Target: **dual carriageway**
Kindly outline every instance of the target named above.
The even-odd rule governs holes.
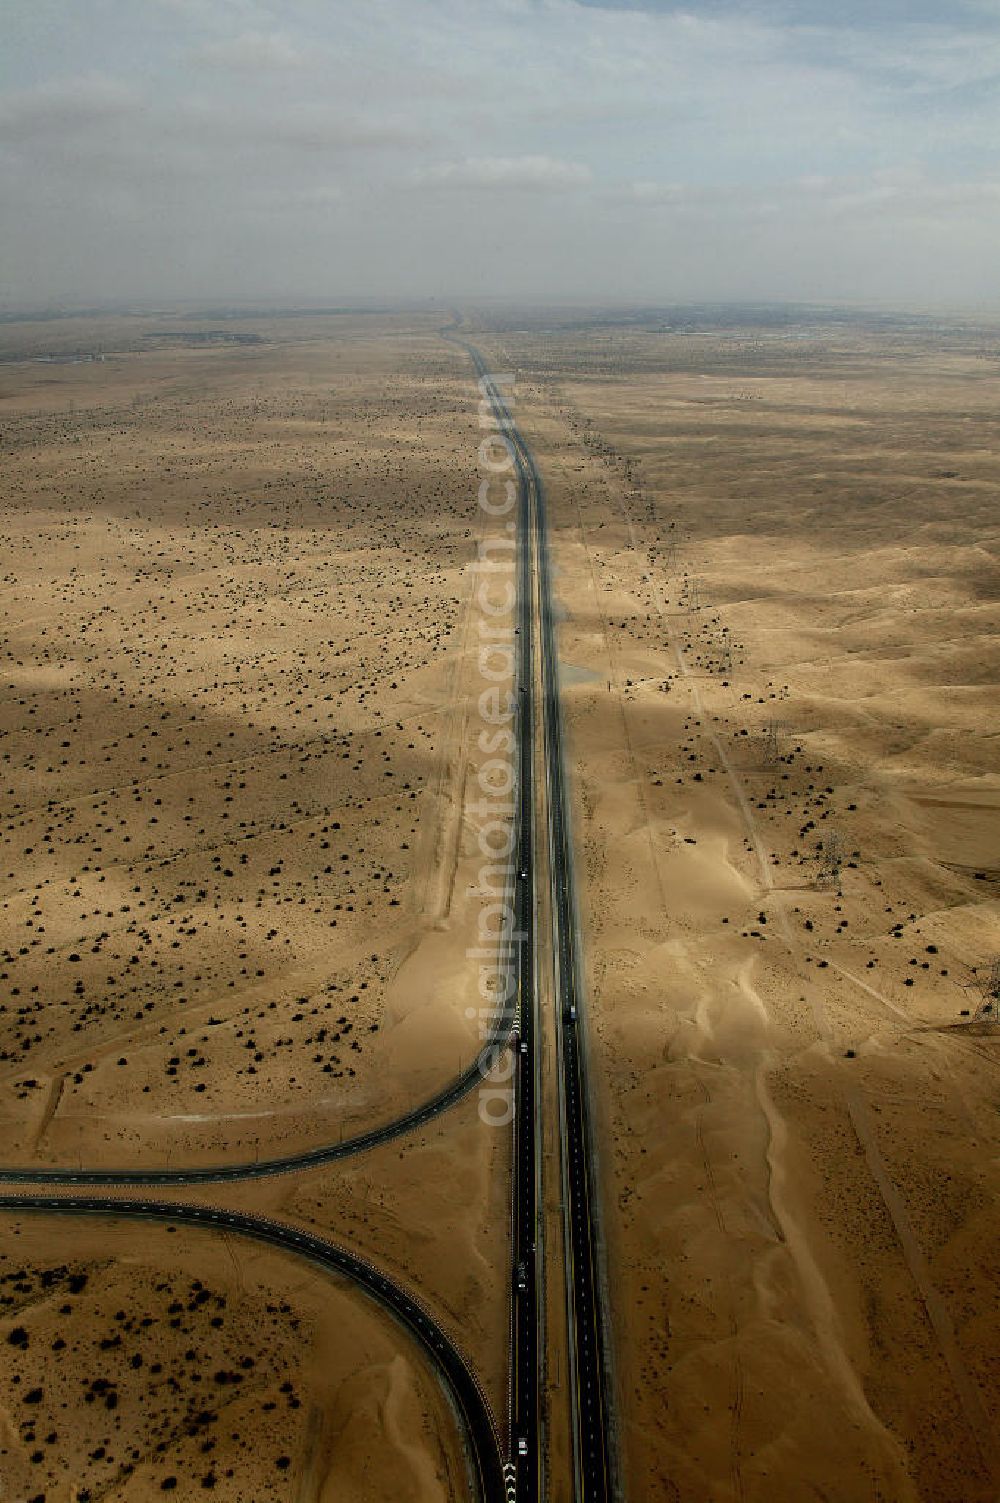
[[[516,635],[515,667],[517,710],[515,827],[516,873],[512,889],[515,931],[500,969],[512,965],[517,985],[502,989],[502,999],[477,1059],[434,1096],[384,1126],[303,1152],[250,1163],[168,1169],[0,1168],[0,1182],[37,1188],[0,1196],[0,1211],[115,1217],[223,1229],[275,1246],[349,1279],[391,1314],[420,1343],[451,1399],[463,1431],[474,1489],[483,1503],[534,1503],[546,1495],[546,1423],[543,1388],[546,1356],[545,1251],[542,1170],[543,1103],[541,993],[551,998],[561,1177],[562,1227],[574,1503],[609,1503],[613,1496],[606,1314],[599,1247],[593,1135],[587,1077],[582,986],[559,682],[557,642],[544,489],[537,466],[480,351],[464,343],[517,474]],[[351,1156],[429,1123],[474,1088],[509,1043],[515,1049],[509,1417],[502,1434],[471,1364],[419,1300],[367,1261],[302,1227],[222,1207],[167,1201],[120,1191],[227,1183],[305,1170]],[[551,957],[551,984],[540,985],[540,956]],[[539,911],[547,913],[550,934],[539,944]],[[114,1187],[116,1196],[81,1194],[81,1188]],[[543,905],[539,868],[547,874],[547,900]],[[535,775],[539,760],[543,770],[540,798]]]

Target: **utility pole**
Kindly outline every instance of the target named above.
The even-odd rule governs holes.
[[[763,735],[763,742],[762,759],[765,767],[772,767],[779,761],[779,728],[776,721],[770,720],[765,727]]]
[[[820,853],[821,867],[819,877],[820,882],[835,883],[839,894],[841,885],[841,874],[844,854],[843,843],[838,832],[832,831],[821,842]]]
[[[975,981],[981,1000],[975,1014],[975,1020],[981,1022],[997,1023],[1000,1019],[1000,954],[994,954],[983,967],[974,968]]]

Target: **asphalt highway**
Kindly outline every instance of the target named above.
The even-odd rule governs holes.
[[[512,1198],[511,1341],[510,1364],[510,1465],[516,1499],[534,1503],[543,1493],[539,1376],[544,1345],[541,1298],[540,1138],[537,1039],[537,994],[535,982],[534,823],[534,597],[531,542],[532,500],[530,481],[515,445],[510,446],[517,474],[518,525],[515,677],[517,733],[513,910],[515,926],[513,951],[517,999]],[[511,418],[499,388],[490,375],[479,351],[465,344],[501,432],[508,432]]]
[[[588,1090],[571,833],[568,824],[563,731],[544,486],[534,460],[478,350],[466,344],[511,445],[521,500],[521,571],[533,568],[537,596],[547,799],[549,861],[557,982],[557,1032],[564,1191],[564,1233],[566,1250],[575,1498],[581,1503],[610,1503],[614,1495],[609,1420],[606,1336],[599,1258],[590,1103]],[[535,1278],[535,1242],[527,1242],[539,1220],[535,1171],[540,1121],[537,1064],[522,1073],[517,1118],[516,1196],[522,1201],[515,1222],[515,1249],[521,1253],[527,1279]],[[532,620],[530,579],[522,578],[519,591],[521,652],[529,654],[519,665],[519,684],[532,686],[524,693],[521,732],[522,779],[531,761],[532,724],[528,719],[534,698],[530,645]],[[537,1294],[532,1323],[527,1313],[517,1328],[513,1361],[522,1364],[530,1361],[531,1324],[542,1351]],[[534,887],[533,848],[528,848],[520,869],[527,873],[523,897]],[[521,803],[522,830],[531,831],[531,806]],[[522,1297],[526,1308],[534,1290],[530,1282]],[[532,1415],[537,1416],[537,1392],[531,1395]],[[534,1055],[534,1024],[528,1050]],[[531,1074],[531,1090],[523,1081]]]
[[[533,458],[478,350],[465,343],[500,431],[507,435],[518,482],[517,586],[515,856],[510,891],[516,923],[510,955],[517,985],[506,987],[480,1053],[470,1065],[435,1095],[390,1122],[349,1138],[262,1161],[175,1168],[0,1168],[0,1183],[69,1186],[179,1186],[253,1179],[299,1171],[336,1161],[422,1127],[464,1097],[487,1073],[511,1040],[515,1049],[511,1293],[511,1384],[505,1464],[490,1408],[469,1365],[419,1303],[371,1265],[315,1235],[269,1219],[223,1209],[150,1200],[32,1194],[0,1196],[0,1210],[115,1216],[214,1226],[271,1243],[351,1278],[394,1314],[423,1343],[452,1395],[466,1435],[480,1499],[533,1502],[544,1495],[540,1381],[544,1357],[541,1188],[541,1104],[537,980],[535,972],[535,625],[538,620],[547,803],[547,834],[557,980],[557,1035],[574,1453],[574,1495],[579,1503],[609,1503],[612,1496],[604,1332],[597,1242],[589,1102],[586,1079],[571,841],[567,825],[561,713],[544,492]]]
[[[544,488],[532,454],[513,423],[507,430],[519,453],[519,464],[533,501],[533,548],[537,581],[548,816],[549,859],[557,980],[557,1031],[564,1183],[564,1228],[566,1248],[575,1495],[579,1503],[609,1503],[614,1495],[609,1418],[606,1334],[598,1244],[592,1124],[586,1072],[586,1056],[571,834],[568,823],[562,717]]]
[[[466,1095],[489,1071],[499,1052],[514,1041],[515,1081],[512,1205],[512,1266],[510,1271],[511,1373],[506,1462],[501,1465],[501,1453],[492,1415],[472,1372],[427,1312],[409,1295],[366,1262],[320,1238],[266,1219],[220,1209],[133,1199],[34,1194],[0,1197],[0,1209],[185,1221],[232,1230],[280,1246],[353,1278],[416,1333],[440,1368],[463,1418],[481,1497],[534,1502],[542,1495],[539,1401],[541,1343],[539,1183],[538,1062],[535,1048],[537,1001],[534,972],[534,608],[531,479],[517,446],[512,449],[518,476],[518,524],[515,669],[517,746],[514,862],[510,890],[516,928],[507,958],[517,983],[505,989],[480,1053],[470,1066],[432,1098],[382,1126],[344,1140],[261,1161],[178,1168],[69,1169],[39,1166],[0,1168],[0,1183],[70,1186],[177,1186],[247,1180],[304,1170],[347,1157],[424,1126]],[[466,345],[502,432],[509,426],[509,413],[477,350]]]

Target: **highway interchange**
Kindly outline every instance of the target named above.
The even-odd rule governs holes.
[[[181,1186],[241,1181],[303,1171],[355,1155],[390,1140],[418,1130],[455,1105],[484,1078],[499,1046],[506,1046],[515,1024],[516,998],[503,1000],[488,1030],[486,1040],[474,1061],[431,1098],[383,1125],[359,1134],[291,1154],[247,1162],[172,1168],[98,1168],[0,1167],[0,1183],[125,1186]]]
[[[235,1233],[315,1263],[330,1273],[347,1277],[387,1311],[416,1339],[431,1361],[458,1414],[467,1445],[476,1495],[486,1503],[499,1503],[507,1497],[500,1459],[500,1446],[492,1410],[467,1360],[417,1299],[367,1261],[312,1232],[269,1218],[216,1206],[148,1200],[122,1200],[99,1196],[22,1195],[0,1198],[0,1205],[4,1210],[65,1215],[101,1216],[174,1225],[182,1224]]]
[[[170,1169],[0,1168],[0,1183],[73,1187],[74,1194],[22,1193],[0,1196],[0,1210],[139,1219],[221,1228],[276,1246],[352,1280],[417,1338],[451,1397],[464,1434],[475,1493],[485,1503],[532,1503],[545,1492],[545,1452],[541,1397],[545,1355],[540,1030],[536,941],[536,682],[535,619],[537,613],[544,758],[544,778],[553,962],[570,1389],[574,1498],[579,1503],[605,1503],[613,1497],[606,1358],[607,1343],[600,1263],[576,917],[544,489],[535,462],[480,352],[464,342],[500,432],[505,434],[518,478],[517,641],[516,867],[512,887],[516,937],[511,948],[517,987],[506,989],[477,1059],[430,1099],[385,1125],[346,1139],[264,1161]],[[511,1040],[515,1051],[515,1081],[512,1208],[510,1407],[503,1440],[472,1367],[417,1299],[362,1258],[298,1226],[218,1207],[135,1198],[80,1196],[77,1186],[182,1186],[239,1181],[304,1170],[353,1155],[425,1125],[468,1094]]]

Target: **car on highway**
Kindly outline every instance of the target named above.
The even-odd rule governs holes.
[[[575,1004],[571,1004],[565,1009],[564,1016],[565,1021],[570,1022],[575,1022],[577,1017],[577,1012]]]
[[[517,1443],[517,1453],[519,1457],[526,1458],[528,1454],[528,1445],[526,1436],[519,1436]]]
[[[522,1294],[526,1293],[528,1289],[528,1285],[526,1268],[524,1262],[520,1262],[516,1265],[514,1280],[514,1287],[517,1293]]]

